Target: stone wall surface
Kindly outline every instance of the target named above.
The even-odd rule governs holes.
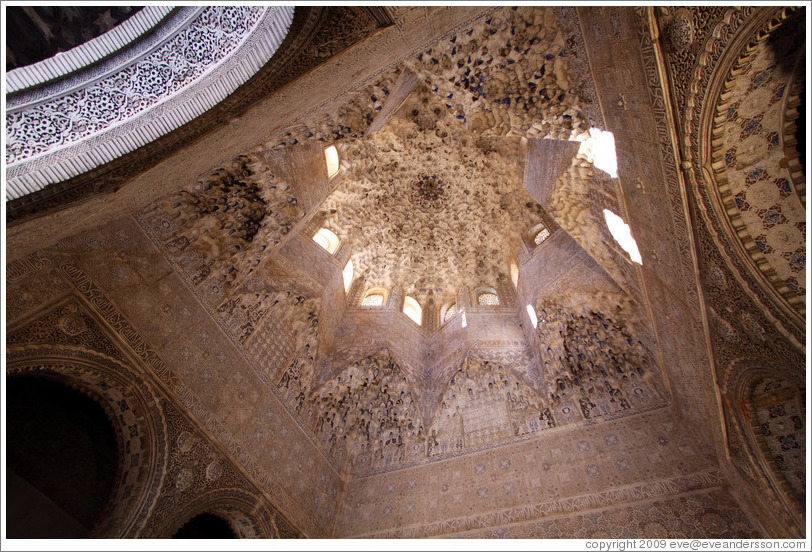
[[[61,378],[81,389],[98,385],[101,393],[93,396],[126,425],[117,472],[121,482],[113,503],[122,504],[130,497],[149,493],[150,500],[138,511],[136,519],[121,520],[95,534],[99,536],[169,538],[187,521],[207,507],[225,517],[237,535],[243,538],[297,538],[305,535],[279,509],[274,500],[254,484],[254,477],[246,475],[242,458],[221,439],[222,424],[207,413],[174,374],[167,374],[165,365],[81,269],[64,259],[64,252],[52,256],[38,255],[39,263],[18,263],[17,267],[26,279],[8,287],[11,296],[25,295],[33,283],[46,284],[54,293],[42,295],[18,316],[14,316],[8,342],[9,377],[28,377],[34,374]],[[118,388],[121,377],[134,377],[140,382],[127,388]],[[114,376],[105,375],[103,364],[114,365]],[[145,481],[145,472],[158,475]],[[131,532],[121,533],[128,526]]]
[[[713,469],[713,458],[695,442],[691,432],[675,418],[673,409],[661,408],[644,414],[598,424],[581,423],[543,431],[533,438],[497,448],[484,447],[478,452],[434,461],[421,466],[359,479],[347,484],[337,519],[336,536],[355,537],[423,537],[456,534],[479,528],[501,531],[503,526],[520,522],[545,523],[545,518],[587,509],[608,509],[612,505],[721,485],[723,480]],[[739,510],[731,505],[730,512],[738,523],[743,523],[752,531]],[[686,515],[697,517],[701,510]]]
[[[77,281],[71,281],[71,287],[82,285],[101,297],[109,316],[122,321],[127,330],[170,376],[163,373],[157,377],[169,377],[177,398],[242,466],[303,533],[309,536],[327,535],[341,482],[338,475],[288,410],[270,375],[248,353],[252,343],[241,343],[237,326],[229,326],[227,317],[193,295],[194,284],[174,272],[134,219],[123,219],[111,227],[69,238],[41,255],[49,259],[42,267],[58,266],[68,262],[77,267]],[[274,347],[278,347],[277,360],[283,364],[286,359],[284,339],[272,341],[273,347],[264,349],[262,358],[273,359]],[[291,309],[296,302],[295,297],[284,308]],[[194,328],[190,333],[189,322],[193,320]],[[287,299],[287,292],[279,292]]]
[[[766,304],[730,259],[685,163],[673,107],[690,105],[683,81],[664,71],[662,39],[680,44],[676,28],[658,38],[652,9],[608,7],[399,8],[386,11],[396,24],[337,56],[204,139],[133,179],[110,212],[79,221],[100,199],[66,209],[77,220],[62,230],[33,230],[23,248],[13,240],[6,303],[15,356],[55,341],[65,351],[86,347],[111,366],[134,366],[144,388],[155,385],[168,423],[166,474],[150,498],[159,517],[144,526],[143,536],[163,535],[212,503],[247,536],[523,538],[739,538],[799,534],[804,525],[805,438],[802,332]],[[614,133],[618,171],[616,178],[596,167],[595,151],[575,145],[597,135],[596,128]],[[603,211],[610,210],[628,222],[641,254],[641,265],[622,249],[608,228]],[[569,140],[551,168],[540,166],[546,140]],[[312,239],[322,227],[335,233],[340,243],[332,254]],[[340,160],[338,174],[328,177],[324,148],[335,144]],[[410,297],[423,309],[418,322],[403,311]],[[383,295],[382,305],[363,305],[368,293]],[[248,503],[262,505],[255,517],[241,515]],[[347,283],[341,273],[350,260],[355,270]],[[44,226],[64,220],[61,215],[39,221]]]

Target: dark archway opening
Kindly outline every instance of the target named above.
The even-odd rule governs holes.
[[[177,539],[233,539],[237,537],[227,521],[216,515],[208,513],[202,513],[191,519],[178,530],[172,538]]]
[[[7,537],[12,538],[86,538],[105,512],[115,484],[118,458],[117,441],[114,429],[104,409],[92,399],[80,392],[51,379],[25,376],[6,378],[7,392]]]
[[[7,8],[6,29],[7,33],[6,50],[7,56],[6,71],[35,63],[80,45],[110,30],[139,11],[142,7],[114,6],[64,6],[35,6],[27,7],[11,6]]]
[[[794,137],[796,141],[796,152],[805,176],[806,173],[806,146],[807,142],[805,78],[806,54],[805,44],[806,36],[806,8],[800,8],[790,14],[782,24],[772,32],[769,38],[769,44],[782,71],[787,74],[798,71],[800,94],[800,104],[797,109],[798,115],[795,121],[796,125]]]
[[[801,102],[797,108],[798,116],[795,121],[796,127],[795,135],[796,145],[796,152],[799,157],[799,161],[804,175],[807,175],[806,166],[807,129],[806,122],[806,101],[805,82],[802,81],[800,91]],[[806,60],[804,59],[799,67],[805,67]]]

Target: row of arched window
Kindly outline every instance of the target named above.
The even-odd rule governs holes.
[[[312,239],[330,254],[335,254],[340,244],[339,238],[330,229],[322,228],[313,235]],[[499,296],[495,289],[488,287],[482,287],[475,290],[476,303],[480,306],[500,306]],[[422,308],[419,302],[411,296],[405,296],[402,311],[418,325],[422,325]],[[374,288],[367,291],[361,301],[361,306],[370,307],[376,307],[383,306],[386,300],[386,291],[379,288]],[[354,268],[352,260],[348,260],[342,272],[345,293],[349,292],[354,276]],[[459,310],[455,301],[445,305],[441,311],[441,325],[445,323],[456,315]],[[514,264],[511,270],[517,269]]]
[[[405,314],[418,325],[422,325],[422,308],[417,300],[410,296],[405,296],[402,311]],[[379,288],[373,288],[368,290],[361,301],[361,306],[368,307],[379,307],[384,305],[386,298],[386,290]]]
[[[475,292],[477,305],[482,306],[496,306],[500,305],[498,294],[493,288],[487,287],[480,287]],[[419,302],[414,298],[410,296],[405,296],[402,312],[419,325],[422,325],[422,308]],[[383,306],[386,300],[386,290],[379,288],[372,288],[366,292],[361,301],[361,306],[370,307],[376,307]],[[456,301],[452,301],[445,304],[442,308],[440,314],[440,324],[443,325],[453,318],[460,310]]]
[[[340,240],[335,233],[326,228],[321,228],[313,235],[312,239],[330,254],[335,254],[339,247]],[[475,293],[477,304],[481,306],[496,306],[500,305],[499,295],[493,288],[483,287],[477,289]],[[418,301],[410,296],[406,296],[404,300],[403,312],[418,325],[422,325],[422,308]],[[376,288],[368,291],[361,301],[361,305],[369,307],[383,306],[386,298],[385,290]],[[351,259],[349,260],[342,271],[345,292],[349,292],[354,276],[354,267]],[[453,302],[446,305],[441,311],[441,325],[451,319],[457,312],[457,304]],[[516,268],[514,263],[512,270]]]
[[[604,210],[604,216],[611,234],[635,263],[642,264],[642,260],[628,226],[621,218],[608,210]],[[336,234],[327,228],[320,228],[312,239],[330,254],[336,254],[341,241]],[[539,247],[551,234],[549,228],[542,222],[531,228],[525,235],[525,240],[529,247]],[[403,312],[419,326],[422,322],[422,308],[418,301],[410,296],[406,296],[403,305]],[[500,304],[498,293],[491,288],[478,288],[475,293],[477,304],[481,306],[494,306]],[[328,178],[331,179],[337,175],[340,165],[336,146],[331,146],[325,149],[325,160]],[[361,305],[367,307],[383,306],[386,298],[385,290],[373,289],[367,292],[361,301]],[[440,323],[442,326],[459,312],[456,302],[447,303],[441,310]],[[354,267],[350,259],[342,271],[345,292],[349,292],[354,276]],[[518,288],[518,267],[514,261],[510,268],[511,276],[514,286]],[[527,312],[534,327],[537,325],[534,309],[527,304]]]

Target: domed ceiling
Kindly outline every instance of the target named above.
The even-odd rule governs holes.
[[[344,241],[352,242],[356,254],[352,257],[357,275],[365,279],[366,286],[390,288],[399,284],[406,294],[415,296],[421,303],[433,296],[453,295],[460,286],[492,285],[509,274],[509,262],[520,244],[522,232],[541,221],[540,208],[524,188],[522,178],[522,145],[519,138],[491,138],[474,136],[451,115],[443,102],[425,86],[421,84],[378,132],[341,148],[341,156],[345,161],[346,171],[338,177],[337,187],[323,205],[326,227],[332,230]]]
[[[524,188],[524,164],[528,138],[568,140],[579,139],[590,127],[601,126],[593,84],[586,68],[574,12],[567,10],[543,10],[524,8],[501,8],[468,30],[446,36],[430,48],[404,61],[355,94],[352,100],[320,118],[311,118],[288,128],[283,141],[263,145],[259,149],[279,149],[316,141],[337,146],[343,168],[331,184],[334,190],[322,205],[318,220],[351,247],[355,276],[363,279],[365,287],[397,288],[424,304],[428,300],[443,301],[454,296],[460,287],[494,286],[511,273],[509,267],[525,232],[543,220],[541,209]]]
[[[772,287],[775,296],[796,312],[801,325],[806,308],[806,183],[802,162],[804,145],[798,141],[798,128],[804,125],[800,112],[805,84],[805,53],[797,14],[775,23],[777,29],[772,34],[760,36],[742,48],[740,55],[726,75],[724,86],[715,106],[716,116],[710,130],[715,140],[711,156],[714,172],[714,216],[727,221],[728,242],[738,245],[747,264],[766,290]]]

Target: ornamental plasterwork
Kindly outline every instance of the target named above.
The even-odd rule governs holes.
[[[777,72],[776,60],[785,65],[795,60],[804,47],[796,45],[780,55],[770,51],[777,46],[775,37],[784,33],[783,42],[795,35],[787,30],[797,8],[766,8],[747,7],[712,10],[691,10],[695,42],[681,55],[670,42],[667,17],[659,22],[666,38],[665,60],[673,94],[680,111],[684,166],[692,165],[691,176],[696,187],[700,213],[708,225],[717,247],[725,252],[728,263],[753,300],[766,307],[765,313],[788,338],[797,340],[803,327],[805,257],[802,253],[806,233],[800,230],[799,207],[803,210],[804,186],[790,135],[797,98],[792,100],[795,70],[786,67]],[[760,41],[770,45],[764,52],[758,53]]]
[[[293,7],[267,7],[223,6],[200,9],[188,26],[181,26],[171,37],[161,37],[160,33],[148,34],[143,40],[157,41],[134,61],[127,59],[127,64],[119,70],[87,80],[77,89],[69,89],[49,98],[10,109],[6,116],[8,177],[7,198],[13,199],[89,170],[135,149],[190,121],[223,99],[249,78],[271,57],[283,40],[293,17]],[[132,54],[125,48],[120,55],[129,58]],[[76,78],[69,73],[62,78]]]
[[[747,48],[732,69],[718,104],[713,136],[717,145],[712,154],[716,182],[721,200],[739,238],[759,268],[782,296],[802,314],[804,310],[806,245],[805,221],[806,215],[803,198],[805,179],[792,146],[785,143],[795,139],[787,129],[793,127],[799,101],[797,86],[799,75],[778,58],[774,48],[765,38]],[[787,52],[789,58],[798,52]]]
[[[519,156],[519,139],[504,139],[502,144],[479,141],[459,124],[427,88],[417,91],[382,129],[368,139],[340,148],[349,168],[337,188],[322,206],[326,226],[333,229],[343,242],[356,242],[358,253],[352,257],[356,272],[366,279],[366,285],[390,289],[401,284],[405,294],[414,296],[423,305],[431,297],[453,295],[460,285],[494,284],[507,277],[509,256],[520,246],[522,232],[541,221],[538,206],[521,186],[521,170],[516,160]],[[357,228],[371,225],[380,230],[376,232],[358,232]],[[460,244],[476,244],[470,248]]]
[[[367,287],[390,289],[397,285],[423,305],[430,299],[441,302],[453,297],[460,286],[498,286],[508,281],[509,261],[521,244],[523,233],[543,220],[540,207],[522,186],[524,137],[574,139],[582,137],[594,118],[588,115],[590,82],[580,73],[574,52],[583,39],[571,29],[567,10],[502,8],[486,16],[483,20],[422,50],[359,92],[337,112],[291,127],[278,143],[269,140],[265,147],[276,148],[314,141],[337,144],[343,165],[334,190],[322,206],[324,225],[346,243],[352,243],[355,272]],[[378,228],[377,232],[364,232],[367,227]]]
[[[170,6],[145,6],[134,15],[103,34],[49,58],[11,70],[6,75],[6,93],[14,96],[10,98],[7,107],[11,108],[19,105],[21,99],[25,102],[50,96],[55,88],[74,87],[83,76],[87,79],[97,78],[111,67],[111,62],[119,67],[152,46],[151,42],[143,40],[145,34],[152,32],[164,37],[170,35],[193,20],[200,9],[174,9]],[[112,59],[105,59],[126,47],[128,53],[121,52]],[[80,72],[79,70],[94,65],[94,72]],[[70,78],[61,78],[72,72],[77,72]]]

